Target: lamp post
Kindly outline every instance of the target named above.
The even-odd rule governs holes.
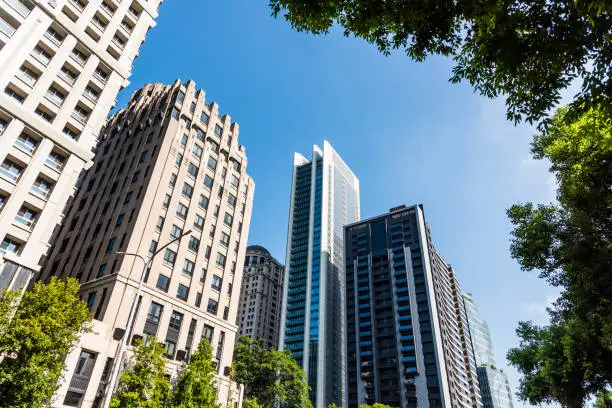
[[[181,239],[192,232],[192,230],[188,230],[156,250],[148,259],[136,253],[116,252],[116,254],[126,256],[133,256],[137,257],[143,261],[143,266],[137,291],[133,300],[130,312],[126,326],[126,330],[122,338],[114,360],[113,366],[108,384],[104,401],[103,408],[109,408],[110,403],[117,380],[124,351],[129,343],[129,338],[132,334],[138,302],[141,294],[145,276],[147,269],[151,264],[152,260],[164,249],[173,243]]]

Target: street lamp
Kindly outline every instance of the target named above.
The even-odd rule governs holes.
[[[151,264],[152,260],[164,249],[173,243],[181,239],[192,232],[192,230],[188,230],[156,250],[148,259],[136,253],[116,252],[116,254],[127,256],[133,256],[137,257],[143,261],[143,268],[141,274],[137,291],[132,303],[132,305],[126,326],[126,330],[121,340],[117,353],[116,353],[104,401],[103,408],[109,408],[110,403],[118,376],[124,350],[129,342],[133,329],[138,301],[141,294],[145,276],[147,269]]]

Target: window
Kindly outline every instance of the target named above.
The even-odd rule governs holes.
[[[106,268],[107,265],[105,264],[101,264],[99,268],[97,273],[96,278],[100,278],[100,277],[104,276],[104,275]]]
[[[160,319],[163,310],[163,306],[157,303],[153,302],[152,302],[147,316],[147,320],[154,323],[158,323]]]
[[[192,150],[192,154],[199,159],[201,158],[203,151],[202,147],[196,143],[195,143]]]
[[[227,257],[219,252],[217,254],[216,263],[218,266],[223,267],[225,266],[226,258]]]
[[[148,144],[152,142],[154,135],[154,133],[152,133],[148,134],[148,135],[145,143]]]
[[[228,193],[228,196],[227,201],[228,203],[231,207],[235,207],[236,203],[236,196],[230,193]]]
[[[179,203],[177,207],[176,215],[183,219],[185,219],[187,215],[188,208],[184,205],[181,203]]]
[[[204,186],[208,187],[208,188],[212,189],[213,184],[213,180],[210,176],[206,175],[205,174],[204,181]]]
[[[170,279],[166,276],[162,274],[159,274],[157,282],[156,287],[161,290],[165,292],[167,292],[169,287]]]
[[[163,205],[163,207],[167,209],[169,205],[171,197],[169,194],[166,194],[164,198]]]
[[[217,124],[216,126],[215,124],[215,129],[214,131],[217,136],[221,136],[223,132],[223,128]]]
[[[90,292],[88,295],[87,302],[87,306],[90,312],[91,312],[95,303],[96,295],[98,293],[94,292]]]
[[[144,162],[146,160],[148,151],[144,151],[143,153],[142,151],[139,162]]]
[[[211,246],[207,246],[205,252],[205,258],[208,259],[210,258],[212,248]]]
[[[188,165],[188,169],[187,171],[189,176],[195,178],[197,177],[198,169],[199,171],[198,166],[190,162]]]
[[[188,246],[189,249],[197,252],[199,248],[200,243],[199,239],[195,238],[196,237],[191,236],[189,241]]]
[[[200,117],[200,121],[203,123],[207,124],[209,120],[209,115],[204,112],[202,112]]]
[[[233,216],[226,212],[224,218],[224,223],[229,226],[231,227],[233,222]]]
[[[181,236],[183,232],[183,230],[179,227],[177,225],[173,224],[171,229],[170,236],[171,239],[175,239]]]
[[[183,186],[182,193],[183,195],[189,198],[191,198],[193,193],[193,188],[190,184],[186,183],[185,182]]]
[[[216,229],[216,227],[214,224],[212,225],[211,226],[209,234],[211,238],[214,237]]]
[[[141,173],[141,171],[136,171],[133,175],[132,179],[132,183],[137,182],[139,180]]]
[[[161,230],[164,224],[165,220],[166,219],[162,216],[159,216],[158,221],[157,219],[156,229]]]
[[[213,214],[216,217],[218,217],[219,213],[219,209],[220,209],[219,205],[216,205],[214,209]]]
[[[15,145],[21,150],[31,155],[35,151],[38,144],[38,141],[32,137],[24,133],[21,133],[16,140]]]
[[[177,292],[177,298],[186,301],[188,297],[188,294],[189,290],[187,286],[180,284],[179,284]]]
[[[164,354],[166,358],[170,359],[174,359],[175,352],[176,348],[176,343],[173,341],[167,339],[164,344]]]
[[[195,265],[191,260],[185,259],[183,269],[183,273],[188,274],[186,275],[192,276],[194,271]]]
[[[169,184],[172,187],[174,187],[176,183],[177,178],[177,174],[173,173],[172,172]]]
[[[205,339],[211,344],[214,333],[214,327],[205,324],[203,330],[202,335],[202,339]]]
[[[22,244],[10,238],[6,237],[0,244],[0,254],[8,252],[17,253],[19,253],[21,249]]]
[[[173,266],[176,260],[176,253],[173,251],[169,249],[166,249],[164,256],[164,262],[166,265]]]
[[[171,113],[172,118],[177,119],[179,118],[179,112],[177,108],[173,107]]]
[[[183,91],[179,91],[178,95],[177,96],[177,100],[182,103],[184,101],[185,93]]]
[[[194,227],[201,230],[203,227],[204,223],[204,219],[202,216],[198,215],[196,215],[194,222]]]
[[[118,217],[116,222],[116,226],[118,226],[122,225],[125,217],[125,214],[120,214]]]
[[[219,291],[221,290],[222,286],[222,278],[219,276],[215,274],[213,274],[211,284],[212,289]]]
[[[23,167],[8,159],[6,159],[0,167],[0,173],[6,176],[13,181],[17,181],[21,175],[23,170]]]
[[[109,240],[106,251],[108,253],[112,252],[113,249],[116,241],[116,237],[115,239],[114,237]]]
[[[196,103],[194,102],[193,101],[190,105],[190,112],[192,115],[195,111],[196,107]]]
[[[200,197],[199,206],[204,209],[207,209],[209,200],[208,197],[204,196],[205,195],[200,195]]]
[[[187,134],[183,134],[182,138],[181,139],[181,145],[186,146],[188,140],[188,136]]]
[[[228,233],[222,232],[221,235],[221,244],[227,247],[229,244],[230,237]]]
[[[183,158],[183,155],[180,153],[177,154],[176,162],[175,162],[177,166],[180,166],[182,162]]]
[[[238,188],[239,184],[239,179],[236,175],[232,174],[230,180],[231,185],[236,188]]]
[[[207,310],[208,312],[216,315],[218,307],[218,303],[217,301],[213,299],[209,299],[208,301]]]
[[[124,201],[124,204],[126,204],[130,202],[132,198],[133,194],[134,193],[130,191],[130,192],[127,193]]]
[[[196,128],[196,134],[198,139],[202,141],[206,140],[205,139],[205,133],[201,130]]]
[[[196,293],[195,304],[196,307],[200,307],[201,303],[202,294],[203,293],[200,292]]]
[[[219,144],[213,141],[210,141],[210,144],[211,150],[218,154],[219,151]]]
[[[158,243],[156,240],[152,240],[150,245],[149,252],[149,256],[152,256],[156,251]]]
[[[209,156],[207,164],[208,168],[214,171],[215,170],[216,170],[217,165],[217,161],[214,157],[210,156]]]

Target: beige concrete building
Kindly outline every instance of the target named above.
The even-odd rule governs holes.
[[[165,345],[168,374],[174,377],[183,363],[202,338],[211,342],[218,371],[219,402],[227,407],[239,402],[240,395],[228,380],[237,330],[236,317],[255,185],[246,172],[247,160],[244,147],[238,144],[239,127],[228,116],[219,114],[217,103],[206,103],[204,91],[197,90],[193,80],[183,84],[179,81],[171,85],[148,85],[132,95],[127,108],[112,116],[103,130],[93,167],[87,172],[43,269],[43,280],[52,275],[63,277],[72,276],[82,281],[81,293],[94,315],[94,332],[83,337],[79,345],[68,357],[64,381],[55,398],[56,406],[98,407],[103,399],[110,371],[117,356],[118,345],[125,332],[130,308],[139,284],[143,262],[138,257],[116,254],[120,251],[138,254],[146,258],[170,241],[188,231],[192,232],[163,250],[154,259],[144,278],[145,283],[135,320],[134,338],[154,336]]]
[[[271,255],[268,250],[258,245],[247,246],[242,284],[240,294],[240,302],[237,321],[240,336],[247,336],[254,340],[264,340],[269,348],[277,349],[279,344],[280,326],[280,320],[282,309],[282,301],[284,274],[284,266]]]
[[[160,0],[37,0],[0,0],[0,287],[22,288],[39,268],[40,259],[47,252],[53,230],[63,217],[62,213],[82,171],[91,165],[99,133],[120,89],[127,85],[133,62],[148,30],[154,25]]]

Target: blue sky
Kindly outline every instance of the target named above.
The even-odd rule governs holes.
[[[157,26],[151,30],[133,69],[132,85],[120,94],[118,108],[125,105],[130,94],[147,82],[171,83],[177,78],[195,80],[200,88],[240,125],[240,143],[246,146],[249,173],[256,181],[255,201],[249,243],[266,246],[279,260],[284,261],[293,151],[309,156],[313,146],[327,138],[360,179],[362,218],[374,216],[400,204],[423,203],[437,248],[458,273],[465,290],[470,291],[491,328],[499,366],[506,367],[505,351],[518,343],[513,332],[519,319],[545,322],[545,308],[557,293],[534,275],[522,271],[509,255],[510,226],[504,210],[518,201],[548,202],[553,199],[554,182],[548,173],[546,163],[530,160],[529,143],[534,130],[527,126],[515,127],[506,121],[503,101],[492,101],[474,94],[468,84],[453,85],[448,82],[452,62],[436,57],[416,64],[400,53],[385,58],[362,40],[348,39],[338,32],[318,37],[292,31],[284,21],[271,18],[267,0],[173,0],[162,4]],[[506,366],[514,390],[518,384],[517,372]]]

